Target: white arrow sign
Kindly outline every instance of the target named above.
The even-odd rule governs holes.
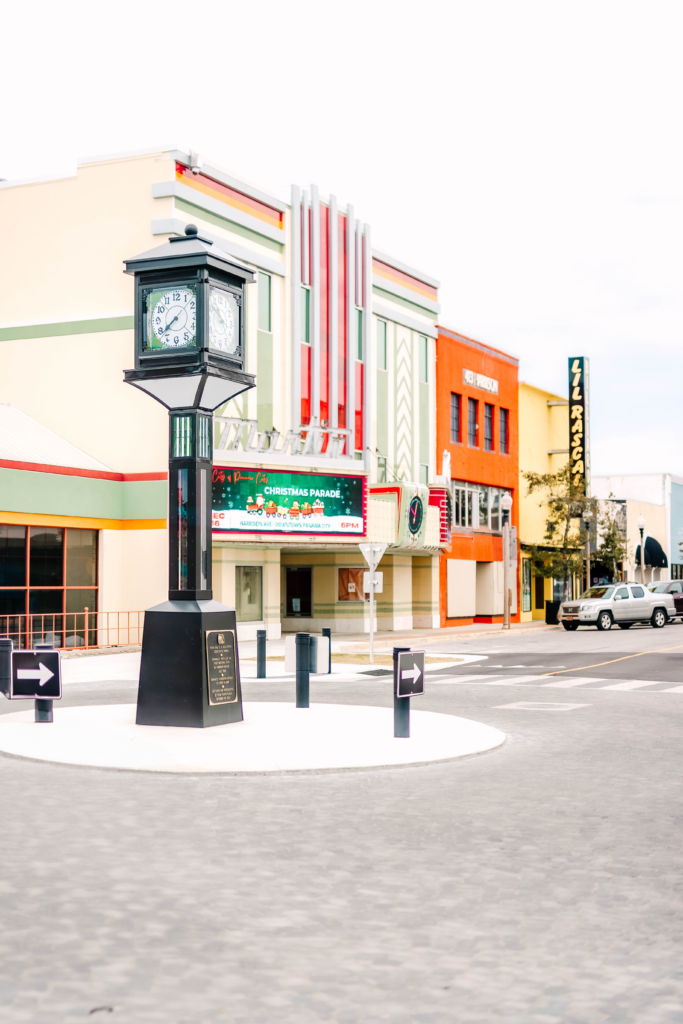
[[[412,679],[415,684],[421,677],[422,673],[418,665],[414,664],[413,668],[410,670],[403,670],[401,673],[401,679]]]
[[[38,669],[17,669],[17,679],[39,680],[39,686],[44,686],[46,682],[54,676],[54,673],[50,670],[41,662]]]

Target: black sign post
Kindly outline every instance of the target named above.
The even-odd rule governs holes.
[[[424,683],[425,655],[423,651],[412,651],[408,648],[393,648],[394,675],[394,738],[410,738],[410,696],[424,694]]]
[[[62,697],[60,653],[51,649],[37,649],[12,651],[12,662],[9,699],[35,699],[35,721],[43,723],[53,722],[52,701]]]

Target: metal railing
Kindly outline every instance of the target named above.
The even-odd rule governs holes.
[[[67,650],[125,646],[141,644],[144,625],[144,611],[91,612],[86,608],[83,612],[7,615],[0,615],[0,636],[12,638],[15,648],[30,650],[35,642],[51,642],[56,649]]]

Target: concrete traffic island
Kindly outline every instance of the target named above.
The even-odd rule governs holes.
[[[393,737],[393,711],[389,708],[345,705],[315,704],[300,710],[289,703],[255,702],[244,704],[244,721],[202,729],[135,725],[136,705],[101,705],[55,708],[53,724],[35,724],[33,710],[0,716],[0,752],[30,759],[75,765],[141,771],[177,773],[224,773],[231,774],[342,771],[427,764],[482,753],[503,745],[506,736],[501,731],[474,721],[439,713],[412,711],[410,739]]]

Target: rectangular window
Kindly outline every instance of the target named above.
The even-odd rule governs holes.
[[[479,491],[479,527],[489,527],[489,488],[481,488]]]
[[[377,462],[377,483],[387,483],[387,461],[386,457],[378,457]]]
[[[0,525],[0,587],[26,586],[26,527],[15,525]]]
[[[363,359],[363,311],[360,309],[356,309],[356,356],[357,360],[362,361]]]
[[[543,577],[535,576],[534,579],[535,607],[537,610],[541,610],[545,608],[545,581]]]
[[[236,617],[238,622],[255,621],[262,621],[263,617],[262,606],[262,566],[236,566],[235,601]]]
[[[310,344],[310,292],[308,288],[302,286],[301,293],[301,343]]]
[[[478,447],[478,401],[469,397],[468,402],[468,445],[471,447]]]
[[[260,330],[271,332],[271,276],[260,271],[258,274],[258,325]]]
[[[485,402],[484,427],[484,447],[486,451],[494,451],[494,406]]]
[[[420,465],[420,483],[427,485],[428,483],[429,469],[428,465]]]
[[[285,584],[286,588],[285,595],[286,616],[291,617],[310,617],[312,610],[312,568],[288,568],[286,570]]]
[[[499,414],[499,446],[501,454],[509,454],[509,410],[501,408]]]
[[[461,442],[461,394],[451,393],[451,443],[457,444]]]
[[[492,489],[491,494],[491,529],[495,531],[500,531],[500,492],[496,489]]]
[[[419,381],[423,383],[428,383],[428,339],[424,336],[419,336]]]
[[[523,559],[522,564],[522,612],[531,612],[531,563],[530,559]]]
[[[340,568],[338,572],[338,601],[353,601],[357,602],[366,600],[363,589],[363,574],[365,570],[362,568]]]
[[[44,640],[61,649],[86,646],[84,608],[93,614],[88,631],[88,644],[95,646],[97,642],[98,572],[98,534],[96,530],[34,526],[0,525],[0,636],[10,636],[18,647],[30,647],[34,641]]]
[[[387,325],[385,321],[379,320],[377,322],[377,363],[378,369],[387,370]]]

